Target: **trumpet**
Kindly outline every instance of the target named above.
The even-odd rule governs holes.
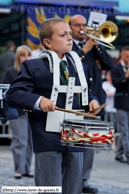
[[[118,29],[116,25],[115,23],[114,25],[114,23],[110,21],[108,21],[104,22],[101,26],[97,27],[99,28],[87,27],[87,32],[89,33],[84,33],[83,29],[82,31],[81,29],[80,34],[82,34],[88,37],[95,39],[95,41],[102,45],[111,49],[115,49],[115,47],[109,42],[112,42],[117,38],[118,34]],[[100,37],[95,37],[98,36]]]

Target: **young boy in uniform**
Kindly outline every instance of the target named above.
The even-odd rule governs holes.
[[[58,97],[56,105],[50,100],[52,90],[53,82],[53,75],[50,71],[49,67],[49,63],[47,59],[31,59],[23,62],[18,76],[12,83],[10,88],[7,93],[6,97],[7,101],[10,106],[23,109],[28,110],[30,124],[32,130],[33,144],[35,155],[35,182],[36,186],[62,186],[62,194],[81,194],[82,188],[82,179],[81,175],[82,171],[82,148],[79,148],[67,146],[62,146],[60,141],[61,137],[60,133],[51,132],[47,132],[45,129],[46,126],[47,112],[54,111],[56,107],[65,108],[66,94],[62,93],[58,95]],[[60,18],[51,18],[42,22],[39,27],[39,34],[40,40],[45,48],[56,53],[59,59],[59,64],[62,59],[67,63],[66,68],[68,71],[69,77],[74,75],[70,73],[73,71],[73,65],[71,61],[67,58],[67,52],[71,51],[72,46],[72,42],[71,31],[69,26],[65,20]],[[90,93],[88,93],[89,101],[89,110],[93,110],[99,106],[97,99]],[[78,94],[74,94],[73,109],[80,109],[78,98]],[[86,73],[86,66],[87,65],[83,64],[85,75]],[[77,73],[74,74],[75,79],[79,79]],[[62,78],[61,76],[60,80],[60,84],[63,85]],[[80,82],[75,84],[80,85]]]

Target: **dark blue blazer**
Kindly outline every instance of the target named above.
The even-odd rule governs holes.
[[[111,69],[111,74],[112,82],[114,86],[115,87],[116,87],[115,99],[115,103],[114,104],[115,108],[120,109],[129,110],[129,79],[126,79],[125,77],[125,73],[121,64],[121,63],[117,65],[116,66],[112,71]]]
[[[19,73],[17,78],[13,81],[6,95],[6,99],[9,105],[9,106],[18,108],[28,110],[29,119],[32,131],[33,142],[34,152],[49,151],[63,151],[67,150],[72,151],[82,151],[82,148],[77,148],[62,146],[60,141],[61,137],[61,133],[46,132],[45,130],[47,114],[41,110],[37,111],[33,109],[35,104],[37,100],[40,96],[44,96],[46,98],[50,99],[53,83],[53,75],[54,74],[50,73],[48,61],[47,59],[41,60],[43,59],[34,59],[30,60],[24,61],[22,65]],[[75,73],[74,68],[71,62],[68,59],[69,71],[70,76],[74,76],[76,79],[75,83],[76,85],[80,85],[79,79],[77,74]],[[58,96],[57,104],[56,105],[61,108],[65,108],[65,105],[66,95],[62,93],[61,92]],[[78,101],[78,94],[74,94],[73,105],[73,109],[80,109]],[[89,101],[96,99],[89,91]],[[86,75],[86,66],[84,63],[84,69]],[[60,80],[60,81],[62,85],[62,80]]]
[[[113,60],[106,51],[104,47],[100,45],[96,46],[95,46],[86,54],[82,51],[84,50],[79,49],[77,45],[73,42],[73,46],[72,50],[76,52],[80,57],[82,61],[83,62],[87,65],[88,69],[88,76],[89,78],[88,83],[91,93],[97,97],[100,103],[101,104],[105,103],[106,99],[106,94],[102,87],[102,70],[106,70],[106,71],[114,68],[114,62]],[[102,109],[101,114],[102,116],[104,113],[104,109]],[[101,65],[102,66],[98,66],[99,62]]]

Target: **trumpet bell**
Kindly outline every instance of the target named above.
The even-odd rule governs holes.
[[[110,21],[108,21],[104,22],[101,26],[97,27],[99,28],[87,27],[87,32],[89,33],[85,34],[88,37],[95,39],[98,43],[103,45],[109,48],[114,49],[116,48],[110,43],[112,42],[117,38],[118,34],[118,29],[115,23],[114,23]],[[80,32],[81,34],[83,33],[81,32]]]
[[[99,28],[100,36],[101,41],[104,41],[108,43],[112,42],[117,38],[118,34],[118,29],[115,23],[114,23],[110,21],[108,21],[104,22]]]

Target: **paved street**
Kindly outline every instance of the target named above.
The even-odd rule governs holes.
[[[91,175],[91,178],[89,183],[91,183],[91,185],[98,188],[99,189],[99,193],[97,194],[129,194],[129,165],[125,163],[124,164],[119,162],[114,159],[115,158],[115,154],[111,151],[107,150],[102,150],[98,152],[96,150],[95,156],[93,168]]]
[[[95,152],[95,156],[93,168],[90,181],[89,183],[94,187],[97,187],[99,190],[98,194],[129,194],[129,165],[127,164],[123,164],[119,162],[114,160],[115,156],[115,155],[112,151],[106,150],[96,150]],[[14,174],[13,160],[11,151],[10,150],[9,146],[0,146],[0,193],[1,191],[1,186],[34,186],[34,180],[29,178],[25,178],[25,177],[19,180],[17,180],[13,178]],[[33,156],[32,165],[32,171],[34,174],[34,158]]]

